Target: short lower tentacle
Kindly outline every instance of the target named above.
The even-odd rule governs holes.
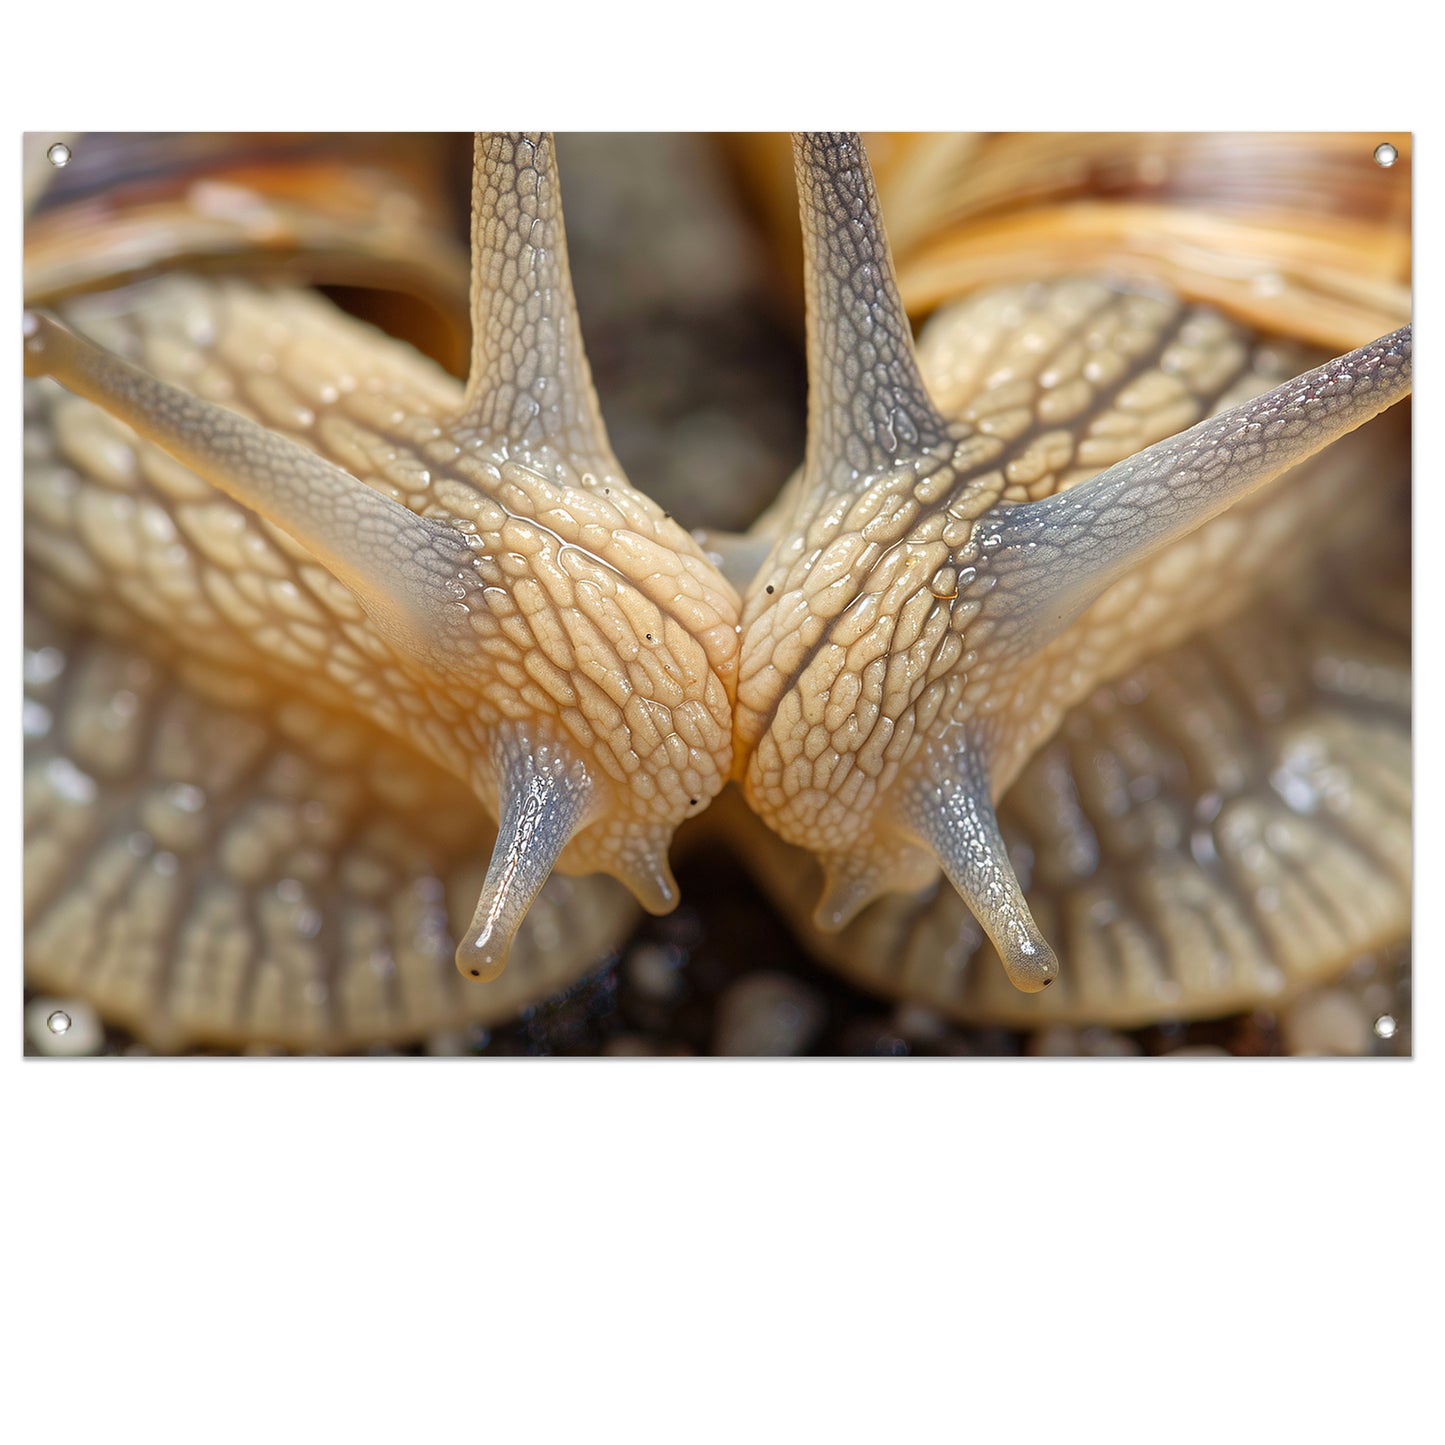
[[[946,875],[992,940],[1011,983],[1024,992],[1036,992],[1050,985],[1059,975],[1059,961],[1035,923],[1008,855],[990,797],[986,769],[981,758],[970,749],[949,757],[942,748],[931,747],[924,764],[903,791],[900,816],[936,854]]]
[[[500,740],[494,749],[500,788],[500,820],[498,836],[478,904],[456,956],[458,970],[472,979],[491,980],[502,974],[517,929],[562,852],[585,818],[592,791],[586,772],[551,743],[528,746],[526,740],[513,736]]]

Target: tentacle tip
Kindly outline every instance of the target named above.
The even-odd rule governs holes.
[[[455,960],[458,971],[469,981],[492,982],[504,972],[509,955],[512,941],[511,936],[501,937],[496,929],[473,930],[456,950]]]
[[[841,860],[829,860],[824,863],[825,880],[823,890],[813,914],[813,925],[823,934],[836,934],[846,928],[881,890],[876,879],[870,874],[864,875],[849,867]]]
[[[667,915],[675,909],[680,899],[679,889],[664,851],[659,850],[646,855],[619,876],[645,910],[655,916]]]
[[[827,934],[836,934],[842,931],[857,915],[861,908],[861,902],[855,903],[849,900],[837,898],[830,894],[820,899],[813,913],[813,925],[821,932]]]
[[[1061,970],[1057,955],[1041,938],[1022,939],[1000,952],[1007,977],[1016,989],[1026,993],[1038,993],[1049,987],[1059,978]]]

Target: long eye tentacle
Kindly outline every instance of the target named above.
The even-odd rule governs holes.
[[[525,454],[549,446],[581,464],[612,472],[618,471],[599,409],[583,345],[568,261],[553,137],[545,134],[516,135],[490,133],[477,135],[471,214],[472,256],[472,359],[460,423]]]
[[[996,506],[986,520],[996,542],[990,565],[999,582],[984,609],[985,616],[1006,616],[1026,626],[1034,648],[1054,637],[1107,588],[1133,568],[1410,394],[1412,383],[1412,325],[1408,325],[1142,451],[1076,487],[1032,503]]]
[[[858,476],[877,472],[938,446],[948,433],[919,373],[909,322],[899,299],[893,263],[881,222],[876,187],[858,135],[844,134],[798,134],[793,141],[804,242],[809,389],[805,476],[810,487],[847,490]]]
[[[27,312],[23,324],[26,375],[49,377],[102,407],[222,491],[287,532],[348,586],[395,643],[418,650],[434,645],[454,598],[447,586],[472,565],[470,548],[455,527],[419,515],[299,444],[233,411],[159,380],[40,312]]]

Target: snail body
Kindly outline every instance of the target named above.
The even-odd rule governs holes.
[[[1307,351],[1260,343],[1238,322],[1154,286],[1108,278],[992,286],[938,313],[923,334],[918,365],[876,225],[878,205],[854,150],[797,142],[810,300],[811,453],[783,516],[764,519],[773,550],[745,598],[739,738],[756,743],[743,786],[753,811],[796,849],[790,856],[758,840],[759,876],[816,950],[859,979],[960,1016],[1022,1025],[1047,1019],[1125,1022],[1223,1012],[1279,998],[1408,933],[1409,873],[1407,478],[1400,438],[1386,419],[1256,492],[1257,477],[1221,505],[1232,455],[1181,464],[1181,452],[1234,434],[1245,450],[1294,425],[1246,401],[1303,370]],[[1170,495],[1154,523],[1140,478],[1157,458]],[[1330,367],[1298,377],[1294,401],[1332,391]],[[1211,477],[1203,518],[1190,518],[1193,472]],[[1343,695],[1332,680],[1346,673],[1372,681]],[[1346,387],[1369,366],[1358,351],[1344,369]],[[1059,969],[1049,939],[1061,938],[1075,967]],[[1011,851],[1026,859],[1031,888],[1013,874]],[[850,316],[848,284],[872,290]],[[1130,499],[1112,523],[1113,497]]]
[[[94,614],[118,602],[108,624],[163,655],[185,649],[227,701],[275,714],[278,692],[318,709],[323,733],[337,712],[353,714],[459,779],[503,829],[456,963],[469,978],[495,977],[553,865],[624,875],[645,905],[662,911],[676,896],[665,853],[672,828],[721,789],[730,759],[730,671],[736,646],[732,595],[685,531],[625,483],[601,430],[572,311],[549,142],[496,140],[478,155],[473,321],[479,357],[465,392],[437,368],[301,295],[166,278],[149,287],[134,312],[106,298],[115,346],[139,354],[143,369],[41,315],[26,339],[30,365],[58,374],[132,423],[147,441],[135,448],[104,422],[88,443],[58,417],[53,436],[103,453],[83,471],[32,467],[32,554],[49,574],[37,587],[57,613]],[[352,953],[343,936],[299,948],[311,960],[278,964],[267,932],[240,949],[325,1008]],[[103,936],[77,948],[85,924],[67,912],[36,932],[34,969],[50,988],[59,985],[44,963],[123,951]],[[293,911],[326,919],[311,891],[336,886],[323,854],[302,877],[273,875],[277,858],[258,859],[247,888],[292,896]],[[573,968],[592,963],[618,909],[610,899],[590,910]],[[137,972],[143,992],[168,975],[176,923],[168,919]],[[122,571],[130,525],[158,544],[137,578]],[[220,833],[195,839],[235,883],[223,807]],[[342,1021],[343,1041],[375,1034],[377,1015]],[[528,306],[514,303],[518,249],[531,270]],[[169,889],[169,909],[198,906],[183,884]],[[72,312],[105,332],[107,322],[77,301]],[[212,928],[196,925],[203,952],[221,947]],[[230,923],[246,907],[232,899],[220,914]],[[430,523],[433,504],[461,523]],[[181,783],[200,798],[209,792],[198,777]],[[517,1006],[494,993],[481,1010]]]
[[[805,139],[797,158],[811,268],[809,461],[722,575],[689,535],[625,483],[600,426],[572,311],[548,143],[499,139],[479,148],[473,207],[473,360],[467,388],[297,291],[177,277],[67,306],[69,328],[39,316],[27,335],[27,361],[134,424],[144,442],[47,382],[29,383],[35,436],[26,480],[37,706],[52,716],[35,737],[26,968],[40,986],[76,989],[97,952],[111,981],[101,1006],[144,1034],[341,1048],[460,1017],[500,1017],[580,973],[635,915],[607,871],[656,911],[674,901],[666,842],[734,777],[753,813],[731,824],[809,946],[864,982],[968,1017],[1138,1019],[1238,1007],[1328,974],[1408,927],[1408,743],[1398,605],[1373,584],[1398,564],[1398,505],[1355,485],[1366,452],[1349,436],[1276,488],[1264,483],[1408,388],[1408,338],[1391,338],[1323,371],[1168,292],[1090,280],[1039,280],[986,291],[941,312],[915,352],[859,145]],[[226,780],[175,775],[154,787],[170,676],[198,693],[187,731],[252,725],[251,749],[284,735],[294,762],[268,815],[242,760],[230,765],[236,827],[186,829],[188,801],[226,795]],[[1274,653],[1224,641],[1264,573],[1290,668],[1273,674],[1285,702],[1217,708],[1210,725],[1253,734],[1251,766],[1210,754],[1190,720],[1219,683],[1221,648],[1238,675],[1270,671]],[[129,705],[157,730],[108,765],[97,724],[55,727],[109,679],[145,674]],[[1156,777],[1149,848],[1097,774],[1109,749]],[[404,915],[394,855],[359,888],[385,834],[408,834],[428,923]],[[1352,869],[1370,869],[1370,907],[1306,926],[1310,898]],[[481,892],[466,930],[442,916],[450,876]],[[1272,826],[1290,867],[1240,881]],[[1214,808],[1182,869],[1164,834]],[[82,888],[67,870],[76,840],[102,833]],[[486,879],[475,880],[487,813],[502,825]],[[1352,770],[1349,808],[1319,802],[1343,765]],[[438,974],[451,930],[462,972],[492,983]],[[1321,593],[1356,600],[1321,631]],[[1179,483],[1179,432],[1202,461]],[[1303,516],[1330,523],[1296,547]],[[1346,703],[1322,676],[1355,677]],[[588,876],[545,880],[554,861]]]

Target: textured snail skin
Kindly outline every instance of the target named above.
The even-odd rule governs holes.
[[[1410,370],[1409,328],[1170,436],[1181,420],[1194,420],[1251,370],[1249,350],[1229,328],[1176,304],[1087,284],[1052,284],[993,301],[1009,313],[1006,329],[976,316],[966,329],[983,349],[1006,333],[1024,358],[994,366],[971,411],[951,424],[933,403],[918,366],[882,232],[873,184],[856,137],[830,135],[795,142],[807,266],[810,396],[808,457],[787,514],[770,525],[778,539],[744,598],[744,643],[738,699],[739,773],[750,808],[782,838],[818,856],[826,881],[814,923],[834,932],[880,895],[929,887],[941,866],[991,940],[1014,986],[1035,993],[1059,978],[1059,961],[1031,915],[992,806],[1071,706],[1170,636],[1166,611],[1194,626],[1280,550],[1275,543],[1310,507],[1339,506],[1340,494],[1292,492],[1220,535],[1205,523],[1408,393]],[[1092,422],[1107,440],[1128,439],[1124,458],[1094,477],[1080,475]],[[1152,582],[1146,604],[1135,605],[1141,573]]]
[[[26,369],[64,380],[298,544],[291,552],[191,477],[178,485],[199,505],[187,509],[173,490],[142,514],[141,528],[164,534],[145,618],[163,651],[193,644],[222,669],[233,664],[331,710],[357,713],[460,779],[501,824],[491,866],[456,958],[459,969],[478,980],[501,973],[517,927],[557,860],[576,873],[612,872],[657,912],[676,901],[665,849],[678,822],[703,808],[724,784],[731,758],[731,690],[737,644],[735,595],[686,532],[627,484],[606,443],[576,331],[549,140],[493,137],[478,143],[473,250],[477,356],[466,391],[395,346],[373,353],[367,328],[333,326],[330,310],[248,289],[165,282],[144,302],[145,370],[39,314],[26,317]],[[101,608],[116,555],[114,528],[136,512],[136,497],[37,473],[33,554],[63,572]],[[237,373],[217,375],[214,355],[228,344],[250,350],[238,374],[262,373],[257,423],[204,397],[207,385],[230,401]],[[147,450],[141,462],[172,482],[175,472]],[[168,372],[192,383],[188,391],[156,378]],[[251,634],[237,649],[237,623]]]
[[[1306,517],[1336,538],[1359,526],[1358,456],[1337,445],[1303,477],[1209,517],[1408,390],[1408,336],[1390,338],[1194,436],[1198,454],[1149,446],[1288,377],[1278,353],[1203,310],[1086,281],[1007,289],[939,318],[916,364],[860,146],[853,137],[802,140],[797,154],[811,269],[809,454],[803,474],[735,555],[765,560],[739,603],[695,542],[622,479],[598,418],[572,310],[549,142],[493,137],[480,151],[474,202],[474,358],[465,396],[435,369],[300,293],[179,280],[71,309],[75,329],[135,358],[131,368],[44,317],[28,322],[27,366],[103,403],[149,439],[141,444],[47,383],[26,397],[41,418],[26,474],[34,584],[33,705],[76,722],[67,739],[37,721],[28,767],[27,887],[37,899],[26,965],[47,988],[80,983],[79,940],[104,957],[104,1008],[141,1030],[163,995],[174,1035],[338,1048],[463,1017],[500,1017],[587,967],[560,909],[615,940],[632,911],[603,879],[545,880],[551,866],[614,873],[654,910],[674,901],[666,842],[734,773],[759,818],[822,860],[829,884],[817,920],[836,928],[882,894],[851,931],[813,944],[863,981],[974,1016],[1135,1018],[1241,1002],[1279,989],[1238,967],[1225,988],[1200,983],[1222,957],[1271,956],[1297,982],[1289,938],[1239,948],[1254,923],[1231,882],[1188,904],[1218,937],[1137,941],[1118,923],[1073,984],[1026,904],[992,803],[1023,769],[1059,758],[1039,746],[1110,677],[1127,690],[1146,658],[1233,611],[1249,578],[1311,572],[1285,563]],[[1367,926],[1309,942],[1315,961],[1393,934],[1408,915],[1408,751],[1400,803],[1398,643],[1374,677],[1379,789],[1356,782],[1348,839],[1322,874],[1369,862],[1382,886]],[[252,729],[223,777],[165,782],[166,668],[198,693],[181,731]],[[488,832],[472,796],[503,825],[458,961],[465,973],[502,978],[482,986],[437,976],[443,877],[465,879]],[[129,757],[106,764],[106,731],[60,692],[139,676]],[[767,878],[804,933],[817,884],[804,858]],[[1031,998],[1004,986],[958,894],[936,888],[939,857],[1020,987],[1062,986]],[[297,746],[266,807],[255,759],[282,737]],[[395,880],[410,871],[431,920],[420,930],[396,903]],[[1298,818],[1294,871],[1317,883],[1319,841]],[[197,793],[226,802],[203,838],[185,830]],[[66,876],[67,854],[82,836],[94,847],[84,888]],[[915,947],[921,908],[941,943],[932,972]],[[1393,806],[1373,843],[1362,799],[1383,794]],[[1088,848],[1064,807],[1054,853]],[[1260,435],[1284,457],[1233,466]],[[163,457],[153,440],[235,501]],[[420,936],[426,960],[393,957]],[[1171,916],[1166,897],[1135,912]],[[1309,716],[1307,742],[1334,721]]]

